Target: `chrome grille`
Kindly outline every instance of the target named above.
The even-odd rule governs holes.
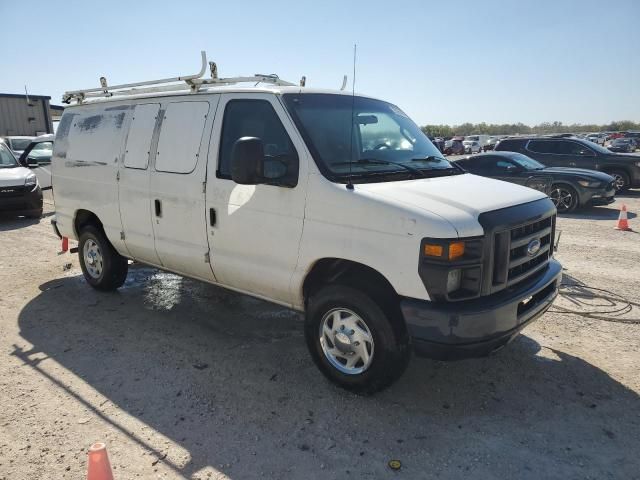
[[[516,284],[533,275],[547,264],[552,254],[555,223],[555,214],[545,218],[496,233],[494,239],[494,259],[492,276],[493,282],[492,290],[496,291]]]
[[[22,197],[26,190],[24,186],[0,186],[0,198]]]

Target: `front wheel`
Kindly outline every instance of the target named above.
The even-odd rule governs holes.
[[[620,193],[629,188],[630,181],[629,176],[626,172],[622,171],[615,170],[607,173],[614,178],[615,186],[616,193]]]
[[[398,320],[385,313],[382,307],[364,293],[354,288],[340,285],[331,285],[323,288],[309,299],[306,312],[305,333],[308,348],[314,361],[323,374],[330,380],[341,387],[359,394],[369,394],[382,390],[398,379],[405,370],[410,356],[409,341],[403,329],[391,323]]]
[[[128,261],[117,252],[101,230],[92,225],[83,228],[80,234],[78,251],[80,264],[86,281],[94,288],[99,290],[108,291],[114,290],[122,286],[126,278],[128,270]]]
[[[553,185],[549,196],[556,207],[558,213],[568,213],[572,212],[577,208],[579,200],[578,195],[575,189],[567,185]]]

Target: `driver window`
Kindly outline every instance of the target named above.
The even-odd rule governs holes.
[[[572,155],[593,156],[594,154],[592,150],[585,146],[579,143],[571,141],[562,142],[562,153],[565,154]]]
[[[517,168],[512,162],[505,160],[500,159],[495,162],[494,167],[494,174],[499,175],[503,175],[509,173],[514,172]]]
[[[298,172],[298,155],[286,131],[272,105],[267,100],[246,100],[232,100],[227,103],[225,110],[222,129],[217,174],[217,178],[231,179],[231,154],[234,143],[241,137],[256,137],[262,140],[264,148],[264,175],[276,183],[280,180],[286,180],[290,183],[297,184]]]

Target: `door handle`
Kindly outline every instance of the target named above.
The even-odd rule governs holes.
[[[209,212],[210,226],[215,226],[216,222],[216,212],[214,208],[210,208]]]
[[[161,202],[159,199],[155,199],[155,213],[156,217],[162,217],[162,209]]]

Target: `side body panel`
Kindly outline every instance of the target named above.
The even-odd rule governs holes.
[[[131,111],[131,106],[127,104],[93,104],[67,108],[64,113],[57,131],[52,160],[52,168],[57,221],[60,232],[66,237],[77,238],[73,223],[76,213],[80,209],[90,210],[100,218],[107,236],[116,249],[127,256],[126,246],[121,238],[121,222],[119,212],[117,175],[119,162],[124,150],[126,129]]]

